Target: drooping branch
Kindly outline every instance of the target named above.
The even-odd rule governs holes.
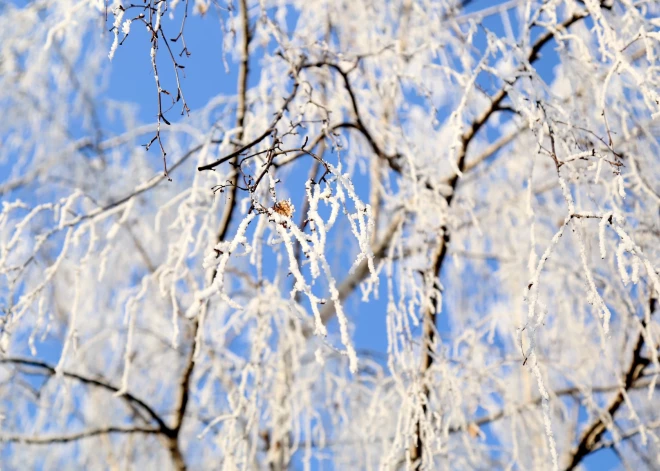
[[[328,67],[338,72],[342,78],[346,90],[349,95],[355,119],[355,123],[347,123],[342,127],[357,129],[367,141],[375,154],[380,158],[386,161],[392,169],[398,173],[402,173],[402,168],[398,161],[401,155],[397,153],[393,155],[387,154],[376,141],[372,134],[368,129],[363,120],[355,93],[349,79],[348,75],[355,67],[346,72],[338,65],[331,62],[323,61],[318,62],[303,64],[303,69],[309,68]]]
[[[373,253],[374,261],[376,263],[385,257],[393,237],[400,228],[404,218],[404,214],[402,210],[394,216],[387,228],[382,235],[379,242],[373,245],[372,249]],[[343,301],[356,289],[369,273],[368,263],[365,259],[357,266],[353,272],[346,277],[338,287],[339,299]],[[324,305],[321,311],[321,320],[325,325],[335,316],[335,306],[331,303]]]
[[[602,440],[590,451],[593,452],[606,448],[615,448],[620,442],[634,438],[644,433],[643,430],[652,430],[660,428],[660,420],[653,421],[654,422],[625,431],[621,433],[618,441],[611,440],[607,441]],[[648,463],[649,465],[652,463]]]
[[[166,435],[170,432],[170,428],[156,411],[143,400],[130,393],[127,392],[120,396],[124,401],[128,402],[142,410],[156,423],[160,432]],[[55,368],[44,362],[36,360],[12,357],[0,358],[0,364],[7,364],[37,368],[43,373],[54,377],[57,374]],[[74,379],[88,385],[103,389],[114,394],[118,393],[121,389],[101,379],[91,378],[81,374],[67,371],[62,371],[62,376]]]
[[[71,442],[103,435],[120,434],[126,435],[135,434],[158,435],[164,432],[158,428],[131,426],[108,426],[74,433],[64,434],[54,434],[38,436],[8,435],[0,435],[0,442],[9,442],[33,445],[48,445]]]
[[[606,418],[613,421],[616,413],[625,402],[625,392],[631,389],[635,384],[642,374],[644,369],[651,363],[650,359],[642,355],[645,345],[645,334],[644,330],[647,329],[647,318],[641,321],[640,331],[633,349],[630,364],[624,375],[621,389],[610,402],[606,412]],[[608,424],[602,416],[598,416],[592,423],[586,426],[577,445],[570,454],[568,460],[567,471],[574,469],[582,462],[585,457],[600,447],[604,434],[608,428]],[[650,299],[650,312],[652,316],[658,308],[658,301],[653,295]],[[657,348],[655,345],[650,348]]]
[[[447,206],[450,207],[456,192],[459,179],[466,167],[466,158],[469,145],[480,130],[497,110],[508,96],[513,83],[506,83],[492,98],[489,105],[473,122],[461,137],[456,166],[458,170],[449,180],[448,185],[452,190],[446,198]],[[438,296],[433,296],[429,308],[423,313],[422,344],[420,368],[420,376],[422,383],[421,392],[423,396],[421,407],[423,418],[427,415],[430,396],[430,390],[426,376],[433,364],[436,338],[436,320],[439,309]],[[430,270],[435,280],[439,279],[448,250],[451,236],[448,226],[444,225],[438,238],[438,242],[433,252],[433,262]],[[423,455],[425,447],[421,419],[417,419],[415,426],[415,440],[410,452],[410,458],[416,469],[421,469],[424,459]],[[554,38],[555,31],[547,31],[539,37],[531,48],[527,56],[527,62],[531,64],[538,60],[541,49]],[[575,13],[561,24],[560,28],[564,30],[588,15],[584,10]],[[513,80],[517,81],[520,75]]]
[[[497,411],[470,420],[464,425],[454,426],[450,426],[447,431],[449,435],[453,435],[463,433],[467,433],[473,435],[478,430],[473,427],[481,428],[500,421],[512,418],[514,415],[521,414],[537,407],[543,402],[543,397],[539,395],[537,397],[516,405],[508,405]],[[583,401],[583,389],[573,386],[552,391],[552,396],[556,398],[571,398],[576,401]],[[612,385],[597,386],[590,389],[591,393],[602,394],[611,393],[620,390],[620,385],[616,384]],[[648,388],[652,380],[641,381],[642,377],[654,376],[656,373],[648,373],[640,376],[639,380],[629,389],[634,390],[639,390]],[[343,445],[353,445],[352,440],[349,442],[326,442],[323,447],[315,443],[310,446],[317,448],[330,448]],[[629,439],[639,434],[640,432],[639,428],[635,428],[625,433],[621,434],[621,440]],[[591,451],[596,451],[602,448],[610,447],[614,444],[611,442],[599,442],[601,443]],[[395,440],[394,436],[376,440],[384,440],[390,442]],[[656,422],[647,427],[652,428],[657,427]],[[657,389],[660,385],[656,385]],[[402,460],[399,464],[403,464]]]
[[[136,197],[149,191],[170,177],[164,174],[158,174],[148,181],[137,186],[134,190],[122,197],[86,213],[77,216],[60,225],[55,227],[40,237],[45,241],[64,230],[78,225],[83,222],[100,218],[118,208],[127,204]],[[199,144],[192,147],[186,152],[170,167],[168,175],[173,172],[184,163],[193,155],[204,147],[204,144]],[[35,252],[27,258],[20,268],[23,269],[33,262],[36,256]]]
[[[185,471],[186,465],[178,441],[179,436],[190,400],[192,383],[196,362],[196,356],[200,347],[202,326],[199,316],[193,319],[191,329],[191,343],[188,350],[183,371],[177,389],[177,399],[170,443],[170,452],[175,466],[178,471]],[[240,0],[239,4],[243,30],[241,54],[238,82],[238,104],[236,122],[239,129],[238,140],[242,140],[245,133],[245,126],[247,91],[247,83],[249,71],[249,48],[251,37],[250,32],[247,0]],[[217,237],[216,242],[223,241],[227,234],[236,206],[236,181],[237,175],[232,176],[232,182]],[[294,90],[283,107],[273,121],[271,128],[273,129],[282,117],[288,105],[295,95],[298,86],[294,86]],[[255,145],[269,135],[272,129],[263,134],[246,149]],[[227,159],[221,161],[231,160],[235,162],[242,150],[238,149]],[[216,163],[201,167],[197,170],[211,169],[223,162]],[[218,271],[214,271],[211,279],[212,283]]]
[[[294,82],[291,93],[289,94],[266,130],[256,138],[225,156],[213,162],[198,167],[198,171],[212,170],[223,163],[230,161],[246,151],[252,148],[260,143],[274,132],[277,125],[281,120],[298,91],[298,82]]]

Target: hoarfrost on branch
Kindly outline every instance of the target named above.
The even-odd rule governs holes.
[[[7,468],[52,468],[59,463],[87,468],[233,469],[575,469],[606,448],[627,469],[658,469],[660,413],[657,407],[660,274],[660,3],[649,0],[401,0],[385,1],[221,0],[149,0],[143,3],[35,0],[0,4],[0,138],[0,440]],[[151,90],[137,104],[117,99],[113,72]],[[141,61],[139,67],[126,67],[126,55]]]

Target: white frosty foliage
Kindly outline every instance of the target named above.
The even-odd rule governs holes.
[[[114,38],[110,50],[108,54],[109,59],[112,60],[116,52],[117,48],[119,44],[119,35],[120,29],[125,11],[121,5],[117,5],[113,11],[114,19],[113,28],[113,32]],[[128,34],[126,25],[124,25],[125,34]]]
[[[0,184],[0,394],[1,441],[7,468],[43,468],[59,462],[83,468],[234,469],[540,469],[579,468],[591,454],[608,447],[631,469],[658,466],[660,414],[654,400],[660,374],[658,306],[660,294],[660,176],[658,134],[660,127],[660,3],[622,0],[525,0],[482,2],[395,0],[386,2],[281,0],[104,2],[97,0],[38,1],[0,5]],[[155,89],[137,105],[109,99],[107,85],[118,73]],[[193,61],[221,60],[227,75],[200,78]],[[114,57],[120,44],[145,62],[128,71]],[[185,91],[209,80],[221,85],[222,94],[199,88],[189,114]],[[223,39],[203,36],[214,23]]]

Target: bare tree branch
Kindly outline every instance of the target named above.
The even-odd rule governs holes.
[[[171,430],[157,412],[151,408],[145,401],[127,392],[121,396],[122,399],[135,405],[146,412],[149,417],[158,425],[158,430],[166,434]],[[0,358],[0,364],[6,364],[19,365],[37,368],[43,373],[52,376],[57,375],[55,368],[44,362],[40,361],[21,358],[8,357],[6,358]],[[101,379],[90,378],[80,374],[66,371],[62,371],[62,375],[79,381],[86,384],[104,389],[112,393],[118,393],[120,389]]]
[[[631,389],[642,374],[644,368],[650,364],[651,360],[642,355],[645,344],[645,338],[644,331],[647,327],[646,319],[642,319],[641,326],[632,354],[632,358],[629,366],[623,377],[622,389],[618,393],[610,402],[606,412],[606,417],[613,421],[616,413],[624,403],[624,391]],[[605,433],[609,426],[602,416],[598,416],[593,422],[585,427],[577,445],[569,456],[566,470],[571,470],[576,468],[587,455],[598,449]],[[656,312],[658,301],[653,295],[650,300],[650,310],[651,314]]]
[[[160,428],[155,428],[131,426],[109,426],[96,429],[92,429],[70,434],[55,434],[39,436],[5,435],[0,435],[0,442],[10,442],[33,445],[48,445],[71,442],[103,435],[118,434],[139,434],[156,435],[164,433]]]
[[[492,99],[490,104],[472,123],[461,139],[461,145],[457,161],[458,172],[448,181],[452,191],[446,198],[447,205],[451,206],[459,180],[459,172],[461,175],[466,167],[466,157],[469,144],[479,131],[508,96],[513,84],[506,84]],[[422,346],[422,355],[420,369],[420,378],[422,378],[422,393],[425,398],[422,402],[422,415],[427,416],[430,389],[426,375],[433,363],[436,338],[436,317],[439,310],[438,296],[432,298],[430,309],[424,312],[423,319]],[[433,251],[433,262],[431,270],[435,280],[439,279],[446,256],[451,237],[449,229],[446,225],[442,228],[442,233],[438,238],[438,244]],[[410,449],[410,458],[415,464],[416,469],[421,469],[425,447],[421,424],[418,419],[416,426],[416,444]],[[542,48],[554,38],[555,33],[549,31],[539,37],[529,51],[527,60],[530,64],[536,61]],[[583,10],[575,13],[561,24],[561,29],[566,29],[588,15]]]

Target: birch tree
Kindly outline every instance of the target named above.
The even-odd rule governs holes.
[[[566,469],[588,469],[589,458],[607,453],[624,469],[660,468],[658,392],[660,326],[657,316],[660,287],[660,4],[653,0],[402,0],[384,1],[236,0],[54,1],[0,2],[0,198],[0,457],[6,469]],[[187,100],[188,61],[197,54],[190,42],[206,23],[215,24],[223,39],[203,61],[223,65],[217,83],[237,82],[199,106]],[[113,64],[133,47],[143,51],[143,69],[116,71],[136,83],[149,82],[152,92],[135,103],[109,98]],[[377,335],[382,349],[365,348],[363,340]],[[153,120],[139,119],[145,108]]]

